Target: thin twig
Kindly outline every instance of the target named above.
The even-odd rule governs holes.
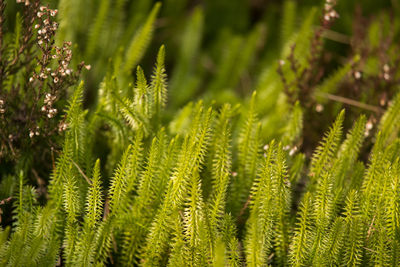
[[[237,221],[240,222],[245,212],[248,207],[249,203],[250,204],[251,197],[250,195],[247,199],[247,200],[244,205],[241,209],[238,216],[237,217]]]
[[[91,186],[92,183],[84,173],[78,165],[79,164],[75,163],[72,159],[72,162],[76,167],[80,173],[86,180]]]
[[[326,29],[324,33],[321,35],[325,38],[334,41],[345,44],[350,44],[351,38],[347,35],[341,33],[328,29]]]
[[[328,99],[346,104],[357,107],[367,110],[372,111],[378,113],[382,113],[385,111],[379,107],[372,105],[367,104],[351,99],[340,96],[334,95],[328,93],[324,93],[320,92],[321,93],[317,93],[317,95]]]
[[[109,202],[109,198],[106,198],[104,206],[103,221],[106,220],[110,212]]]
[[[371,252],[376,253],[378,252],[376,251],[366,247],[362,247],[365,249]]]
[[[368,240],[371,234],[373,229],[374,229],[373,226],[375,218],[375,214],[374,217],[372,219],[371,223],[367,232],[367,235],[366,240]]]

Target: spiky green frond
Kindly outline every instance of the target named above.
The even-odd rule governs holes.
[[[299,137],[302,131],[303,127],[303,112],[299,102],[296,102],[292,110],[289,120],[287,124],[283,129],[282,143],[285,145],[292,145]]]
[[[256,160],[259,150],[260,143],[258,139],[259,137],[259,126],[257,122],[256,105],[255,107],[256,92],[254,92],[251,99],[250,104],[249,110],[245,118],[244,124],[242,130],[240,134],[238,150],[241,170],[241,175],[246,176],[250,176],[250,179],[245,180],[250,180],[255,175],[257,164],[257,160]]]
[[[182,152],[181,152],[178,164],[172,176],[172,181],[171,196],[173,201],[180,205],[182,198],[181,192],[183,184],[197,165],[199,168],[204,160],[205,153],[209,142],[211,128],[212,112],[211,108],[204,112],[202,105],[198,105],[192,122],[192,126],[182,145]]]
[[[198,72],[196,62],[199,58],[202,38],[204,31],[204,13],[203,8],[196,7],[190,17],[186,22],[185,29],[181,37],[181,48],[179,52],[175,66],[172,73],[170,83],[171,101],[174,106],[179,106],[188,101],[193,93],[197,91],[199,84]]]
[[[313,262],[315,258],[320,252],[320,250],[323,246],[323,239],[327,232],[328,227],[333,218],[335,206],[334,205],[334,196],[332,191],[332,187],[331,178],[329,173],[324,173],[318,182],[317,188],[315,193],[315,197],[313,205],[313,210],[312,214],[315,219],[315,226],[313,229],[313,235],[312,248],[310,252],[310,258]]]
[[[328,132],[325,135],[320,144],[315,151],[312,158],[310,171],[310,175],[313,181],[317,181],[325,171],[331,167],[333,162],[334,155],[336,154],[341,136],[342,130],[342,123],[344,119],[344,110],[342,110],[336,119],[335,122]]]
[[[136,183],[138,174],[138,169],[140,165],[141,146],[142,140],[142,134],[138,132],[135,139],[133,144],[129,145],[125,151],[122,157],[119,165],[115,173],[111,183],[109,191],[110,201],[110,211],[113,213],[117,213],[121,211],[126,207],[128,198],[128,194],[130,190],[132,190]]]
[[[178,157],[178,162],[170,178],[165,197],[151,227],[144,250],[143,258],[145,266],[151,266],[158,263],[164,253],[168,238],[170,234],[170,229],[167,224],[171,219],[169,214],[183,205],[184,197],[188,192],[188,181],[194,173],[195,169],[200,167],[204,160],[204,156],[209,140],[211,127],[210,126],[212,115],[212,109],[204,110],[200,102],[197,106],[191,129],[185,138],[182,145],[181,151]]]
[[[100,224],[95,234],[95,242],[94,249],[95,253],[94,260],[95,265],[99,266],[103,266],[107,261],[109,254],[111,250],[112,242],[113,221],[112,217],[107,217],[107,219],[103,220]]]
[[[400,189],[399,185],[400,181],[399,170],[400,172],[399,163],[399,158],[397,158],[395,163],[391,166],[392,170],[390,173],[391,174],[388,178],[390,179],[389,184],[389,191],[385,195],[385,214],[387,226],[387,233],[392,237],[394,242],[397,237],[399,237],[400,232],[400,198],[398,197],[400,193]]]
[[[90,28],[89,32],[88,41],[87,39],[85,54],[88,59],[91,59],[95,51],[96,52],[97,51],[98,41],[103,29],[105,23],[106,23],[107,16],[111,5],[111,1],[107,0],[105,1],[101,1],[99,6],[97,12],[96,16]]]
[[[131,219],[127,219],[129,225],[124,231],[122,254],[124,255],[124,260],[128,262],[133,262],[137,261],[137,255],[143,242],[144,242],[154,214],[159,203],[159,198],[165,189],[162,171],[166,171],[168,176],[169,169],[163,169],[165,163],[162,161],[166,152],[165,132],[162,128],[154,139],[153,138],[147,158],[147,162],[139,176],[136,193],[131,209],[128,213],[133,218],[134,224],[130,223]]]
[[[174,224],[173,229],[174,227],[172,243],[171,248],[172,246],[171,254],[168,261],[168,266],[174,267],[175,266],[183,266],[187,264],[187,252],[185,246],[186,245],[184,231],[180,216],[174,220]]]
[[[165,152],[165,134],[162,128],[157,135],[157,137],[153,138],[148,157],[148,161],[143,173],[141,175],[140,180],[138,184],[137,194],[137,198],[134,200],[137,204],[137,208],[143,210],[149,207],[150,203],[154,201],[157,195],[158,188],[160,181],[162,163],[161,161],[163,156]]]
[[[344,200],[342,196],[345,196],[350,188],[352,182],[356,182],[346,178],[350,176],[352,171],[354,171],[354,164],[355,164],[360,150],[363,142],[365,138],[365,131],[366,119],[364,116],[360,116],[360,117],[354,124],[351,130],[347,133],[346,138],[340,147],[338,151],[337,158],[333,164],[331,175],[333,190],[335,193],[337,201],[342,201]]]
[[[344,243],[345,236],[344,219],[341,217],[337,217],[330,228],[328,233],[323,237],[322,244],[320,251],[315,255],[314,264],[318,266],[318,265],[322,266],[329,265],[338,265],[339,263],[341,250]]]
[[[76,265],[89,266],[94,264],[95,258],[95,245],[96,231],[102,228],[97,227],[101,224],[100,220],[103,213],[103,197],[101,185],[100,168],[100,160],[98,159],[95,164],[93,168],[93,173],[90,186],[86,198],[86,206],[85,208],[86,212],[84,218],[83,229],[79,234],[79,238],[74,259],[74,264]]]
[[[209,204],[209,223],[214,228],[217,226],[224,212],[227,193],[231,171],[231,153],[230,144],[231,140],[230,127],[231,108],[230,105],[224,105],[221,109],[215,129],[215,134],[213,148],[215,154],[214,155],[212,168],[213,180],[213,192]]]
[[[388,164],[387,159],[387,154],[388,148],[385,154],[384,142],[384,138],[381,132],[379,132],[373,148],[371,153],[369,165],[367,169],[363,180],[362,189],[363,194],[364,198],[364,204],[362,208],[364,214],[370,217],[373,211],[376,206],[376,201],[380,194],[380,190],[381,186],[386,179],[384,180],[385,167]]]
[[[305,163],[306,158],[304,154],[300,153],[295,156],[294,157],[291,162],[291,166],[289,170],[289,180],[291,184],[296,184],[301,177]]]
[[[82,80],[79,85],[75,90],[71,100],[69,102],[68,107],[66,111],[66,121],[68,128],[66,135],[66,139],[71,139],[73,157],[72,159],[79,165],[84,163],[85,159],[88,155],[86,150],[85,141],[86,128],[85,127],[85,113],[82,108],[84,84]]]
[[[68,265],[72,265],[73,263],[74,256],[76,252],[77,245],[79,241],[78,228],[77,223],[68,223],[65,229],[65,234],[63,242],[63,247],[65,247],[64,251],[63,252],[63,257],[66,261],[67,266]]]
[[[148,134],[150,125],[149,124],[149,118],[145,116],[147,115],[141,113],[130,99],[121,99],[115,95],[115,97],[120,105],[121,106],[120,111],[124,117],[125,119],[132,128],[134,130],[142,130],[145,132],[144,133]]]
[[[297,60],[303,65],[306,61],[309,54],[309,48],[313,32],[310,29],[314,22],[316,18],[317,10],[316,8],[311,8],[307,13],[306,19],[302,23],[300,27],[297,32],[295,32],[285,44],[281,50],[281,54],[282,58],[286,58],[290,55],[291,51],[293,45],[295,45],[295,49],[294,54]],[[306,66],[301,66],[304,67]]]
[[[86,199],[86,207],[85,222],[90,230],[96,225],[100,218],[102,214],[103,209],[102,208],[103,203],[102,202],[102,191],[101,187],[100,166],[100,160],[98,159],[95,164],[93,169],[93,173],[88,193]]]
[[[286,43],[294,32],[296,24],[296,14],[297,4],[295,1],[291,0],[285,0],[283,6],[283,13],[281,25],[281,34],[282,42],[281,40],[282,45]]]
[[[206,220],[205,205],[202,196],[201,183],[199,178],[199,174],[196,168],[190,178],[189,185],[188,196],[184,206],[183,218],[184,234],[187,246],[187,257],[185,260],[189,266],[205,266],[212,253],[210,249],[209,241],[207,240],[208,232]]]
[[[344,244],[343,251],[344,255],[341,261],[343,265],[352,266],[356,266],[360,264],[362,259],[363,253],[363,247],[362,249],[364,235],[365,231],[365,227],[362,222],[359,212],[357,191],[351,191],[348,196],[346,202],[346,206],[344,214],[345,218],[346,227],[345,234],[346,238]]]
[[[73,95],[70,101],[69,102],[66,113],[66,116],[69,122],[72,122],[73,118],[77,116],[77,114],[81,113],[81,110],[83,99],[84,82],[82,80],[75,90]]]
[[[147,18],[145,23],[143,25],[137,32],[132,39],[126,51],[125,56],[125,61],[123,67],[124,72],[128,72],[132,70],[140,60],[144,54],[145,51],[152,37],[154,29],[154,24],[158,13],[161,6],[161,2],[157,2],[154,6]]]
[[[137,68],[136,76],[137,80],[136,82],[136,86],[134,89],[134,105],[136,106],[140,113],[146,116],[150,117],[150,111],[152,102],[152,98],[150,94],[149,86],[148,85],[143,71],[141,67],[139,65]]]
[[[70,166],[69,170],[68,168],[64,179],[65,179],[63,183],[64,190],[63,191],[63,205],[68,217],[68,223],[72,223],[76,222],[77,216],[79,215],[80,211],[80,203],[79,194],[77,194],[78,189],[77,184],[77,178],[72,170],[72,166]]]
[[[281,142],[277,148],[276,154],[273,160],[272,179],[272,191],[274,192],[273,203],[274,207],[276,210],[277,221],[274,227],[274,243],[276,252],[277,260],[279,264],[285,265],[287,261],[287,254],[289,243],[289,223],[288,218],[290,207],[291,198],[289,188],[288,178],[287,174],[286,157],[283,150]]]
[[[52,175],[49,186],[49,193],[51,201],[54,202],[57,207],[61,207],[63,199],[63,190],[64,190],[63,186],[65,178],[68,174],[70,170],[70,165],[72,158],[72,142],[68,139],[66,139],[60,156],[57,161],[57,163]]]
[[[243,262],[242,263],[242,258],[239,240],[237,236],[237,229],[234,222],[233,217],[229,214],[225,214],[222,221],[222,226],[220,230],[225,244],[226,244],[225,253],[225,265],[232,267],[237,267],[242,266]]]
[[[154,117],[159,118],[161,110],[165,107],[167,98],[167,87],[166,74],[164,65],[165,57],[165,48],[163,44],[159,50],[156,63],[152,77],[150,88],[151,88],[153,100],[154,110]]]
[[[250,216],[247,225],[247,230],[245,244],[246,260],[249,266],[259,266],[266,265],[267,263],[268,254],[272,246],[273,228],[273,224],[276,220],[274,214],[273,192],[272,179],[273,171],[272,166],[276,151],[275,143],[271,141],[260,173],[256,179],[251,190]]]
[[[314,215],[315,215],[317,231],[321,231],[326,228],[332,218],[334,206],[333,199],[332,186],[330,176],[328,173],[325,173],[318,182],[314,206]]]
[[[398,114],[400,114],[400,95],[398,92],[397,94],[394,98],[388,109],[383,116],[379,124],[378,128],[381,132],[382,134],[382,138],[385,140],[383,141],[386,145],[389,141],[391,141],[397,137],[398,137],[398,133],[400,128],[400,122],[399,124]]]
[[[74,259],[72,264],[77,265],[85,266],[89,266],[93,265],[94,262],[95,248],[94,244],[95,232],[93,232],[93,229],[85,228],[84,229],[80,234],[77,242],[76,249],[76,251],[73,257],[73,259]]]
[[[233,201],[232,208],[233,212],[237,213],[246,201],[251,185],[256,175],[256,171],[259,163],[260,145],[260,132],[261,126],[257,121],[257,117],[255,104],[256,98],[256,92],[254,92],[251,99],[249,109],[244,118],[243,126],[241,129],[238,142],[238,169],[237,176],[233,177],[231,188],[231,196],[235,198],[234,200],[230,200],[231,204]]]
[[[322,98],[327,94],[331,93],[335,93],[335,89],[339,86],[338,85],[351,70],[353,65],[359,61],[361,56],[357,55],[350,61],[339,69],[334,72],[331,76],[325,79],[319,87],[315,90],[315,94],[319,102],[324,103],[326,102],[326,98]]]
[[[110,199],[110,212],[116,212],[121,209],[121,206],[126,199],[125,199],[127,191],[126,190],[127,186],[128,174],[132,166],[130,166],[130,161],[132,150],[133,150],[132,145],[129,145],[122,156],[121,160],[112,180],[109,191]]]
[[[310,244],[310,240],[312,236],[310,220],[308,218],[312,216],[312,204],[313,206],[311,194],[307,192],[303,199],[302,204],[300,210],[299,220],[296,224],[296,229],[290,246],[290,250],[289,255],[290,261],[293,266],[304,266],[307,262],[309,250],[311,249]]]

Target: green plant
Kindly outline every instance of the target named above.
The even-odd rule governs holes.
[[[264,31],[260,23],[248,34],[221,33],[220,40],[230,40],[216,67],[215,74],[206,87],[202,100],[185,103],[197,94],[197,90],[207,75],[193,67],[200,53],[200,41],[204,24],[202,9],[198,8],[191,15],[182,41],[184,47],[171,74],[172,93],[168,93],[168,54],[173,54],[166,44],[159,47],[152,74],[138,64],[151,40],[159,12],[172,12],[168,0],[164,11],[157,2],[147,16],[128,20],[128,25],[145,21],[131,39],[134,25],[117,38],[127,49],[110,49],[111,58],[107,64],[101,55],[94,65],[94,77],[86,76],[89,86],[82,81],[77,86],[77,76],[73,80],[73,92],[65,106],[65,135],[58,135],[60,148],[42,200],[38,196],[38,190],[32,185],[30,167],[23,164],[2,178],[5,198],[0,205],[12,205],[12,215],[0,229],[0,266],[102,266],[106,265],[129,266],[362,266],[400,264],[399,153],[400,110],[399,71],[395,62],[398,57],[387,59],[394,68],[380,70],[376,59],[384,49],[396,50],[399,28],[394,29],[390,41],[378,49],[372,37],[363,44],[374,46],[376,50],[354,45],[336,72],[332,71],[323,56],[331,52],[324,42],[331,34],[337,6],[329,0],[321,13],[322,28],[312,29],[318,10],[312,8],[298,30],[294,25],[294,12],[300,9],[295,2],[286,1],[278,56],[272,62],[267,59],[258,66],[260,77],[251,96],[242,101],[238,96],[246,92],[231,92],[252,66],[257,53],[257,41]],[[68,26],[74,11],[81,12],[79,1],[60,1],[61,38],[70,37],[79,43],[88,38],[85,46],[75,47],[78,55],[90,60],[103,45],[99,36],[106,36],[102,42],[108,42],[113,30],[122,29],[117,14],[123,14],[124,1],[117,1],[116,9],[109,12],[112,1],[101,1],[95,16],[81,19],[94,19],[88,36],[79,40],[82,25]],[[351,94],[340,95],[341,91],[356,84],[363,88],[379,82],[387,96],[393,99],[377,108],[374,97],[382,92],[365,92],[350,98]],[[96,101],[85,102],[85,89],[92,90],[100,80]],[[52,88],[55,82],[41,82],[40,75],[33,88]],[[150,10],[149,0],[126,4]],[[362,84],[357,73],[364,63],[368,66]],[[233,29],[240,29],[246,26],[230,22],[228,14],[225,23]],[[56,12],[38,5],[40,12]],[[188,90],[182,97],[176,95],[187,86]],[[369,31],[374,35],[376,25],[372,23]],[[324,128],[325,134],[321,139],[318,128]],[[369,53],[357,52],[365,48]],[[206,18],[214,13],[208,10]]]

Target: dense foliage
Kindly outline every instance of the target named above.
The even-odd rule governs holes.
[[[167,0],[163,2],[111,0],[9,1],[0,0],[0,219],[0,266],[7,266],[298,266],[400,266],[400,7],[395,0],[390,3],[369,1],[358,7],[351,1],[337,3],[331,0],[319,4],[287,0],[282,3],[257,1],[207,0],[203,1]]]

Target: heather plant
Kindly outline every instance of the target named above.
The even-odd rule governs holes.
[[[44,178],[51,169],[54,158],[54,153],[59,150],[62,132],[66,130],[67,126],[62,113],[68,93],[68,88],[76,84],[84,66],[83,62],[74,68],[71,63],[72,57],[71,42],[65,42],[60,46],[55,45],[54,39],[59,26],[55,19],[57,11],[44,6],[39,6],[39,1],[25,1],[21,6],[21,13],[16,14],[14,30],[5,30],[11,26],[5,18],[6,2],[1,0],[0,7],[0,13],[2,19],[0,35],[1,72],[0,83],[0,111],[1,117],[0,128],[0,164],[2,177],[11,176],[21,171],[33,176],[36,184],[42,186],[46,182]],[[2,179],[3,192],[10,193],[9,189],[17,185],[8,179]],[[15,177],[14,182],[19,181]]]
[[[14,147],[5,142],[0,164],[8,167],[1,170],[1,191],[0,266],[343,266],[396,266],[400,264],[400,192],[399,133],[400,129],[399,56],[400,21],[383,10],[376,19],[366,20],[358,9],[353,20],[354,30],[351,36],[337,32],[335,25],[342,19],[341,4],[328,0],[319,7],[301,6],[293,1],[285,1],[280,8],[282,19],[277,48],[259,58],[261,37],[266,34],[268,24],[261,21],[251,24],[244,12],[253,8],[252,4],[234,2],[220,19],[222,31],[206,25],[218,16],[218,4],[227,8],[229,1],[196,6],[185,19],[186,1],[166,1],[161,4],[150,1],[102,1],[83,18],[81,8],[93,6],[92,1],[59,1],[59,10],[49,8],[58,1],[49,1],[48,6],[25,0],[19,5],[24,11],[22,18],[31,22],[4,35],[27,31],[28,41],[18,43],[21,52],[11,49],[11,57],[18,55],[14,72],[2,61],[5,82],[2,86],[1,97],[6,99],[20,98],[27,103],[9,107],[10,100],[4,101],[2,131],[15,131],[26,144],[18,147],[18,156],[10,154]],[[165,31],[157,32],[157,27],[178,30],[180,20],[189,21],[182,29],[180,50],[169,49],[172,42],[167,41],[146,59],[146,53]],[[51,171],[45,166],[36,172],[41,160],[34,155],[54,151]],[[9,123],[27,108],[34,111],[29,123]],[[70,66],[83,60],[91,64],[92,70],[81,76],[81,70],[90,66],[80,62],[76,70]],[[329,46],[332,41],[347,45],[346,52]],[[219,39],[207,47],[203,42],[217,34]],[[296,13],[306,13],[298,27]],[[2,47],[13,44],[9,39],[3,39]],[[30,125],[40,124],[38,135]],[[247,73],[256,69],[256,79]],[[136,16],[125,18],[126,10]],[[232,19],[229,15],[237,13],[240,19]],[[399,13],[399,7],[393,4],[393,12]],[[340,51],[343,58],[331,58]],[[40,184],[34,179],[40,176],[44,182]],[[212,71],[202,70],[203,64]]]

